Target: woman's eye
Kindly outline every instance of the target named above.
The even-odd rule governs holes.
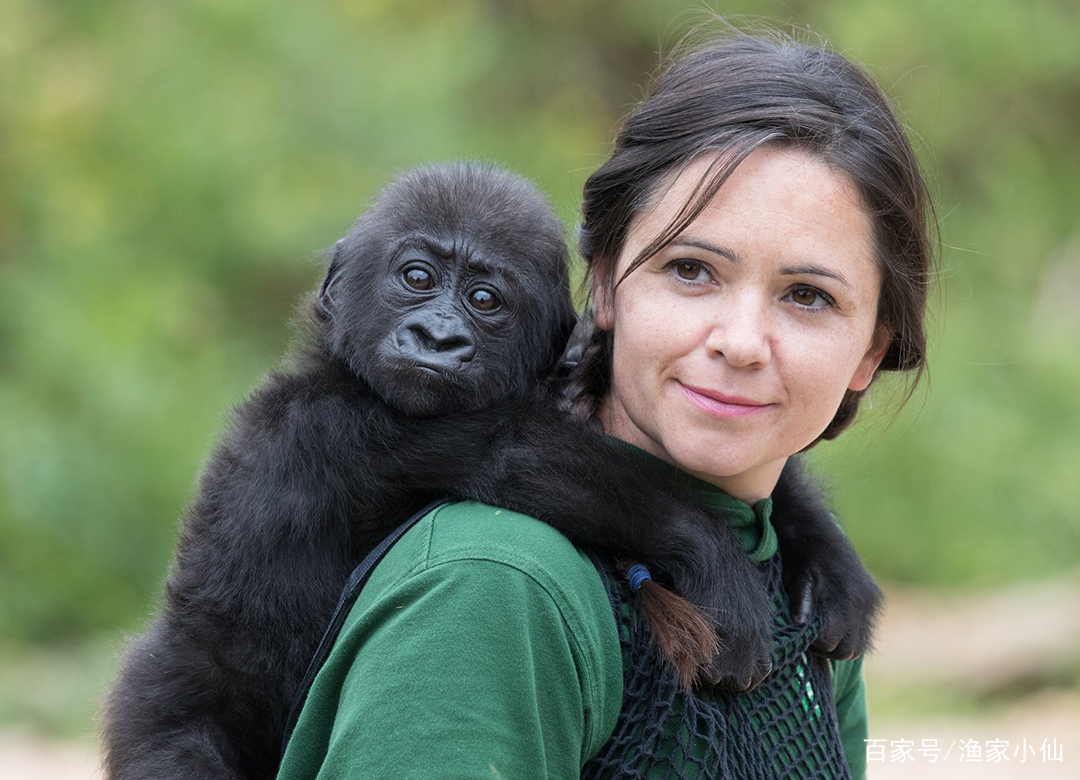
[[[832,299],[822,292],[812,287],[796,287],[790,292],[790,297],[793,302],[803,307],[816,309],[828,307],[833,305]]]
[[[688,260],[677,260],[672,263],[675,272],[679,278],[685,281],[704,281],[709,277],[702,264],[696,261]]]
[[[489,312],[498,308],[500,304],[499,299],[494,292],[485,288],[478,288],[469,294],[469,304],[475,309],[482,312]]]
[[[415,290],[424,291],[431,289],[433,285],[433,280],[431,274],[422,268],[414,267],[404,270],[404,280],[407,285]]]

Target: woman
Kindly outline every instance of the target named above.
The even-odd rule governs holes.
[[[280,777],[540,777],[605,776],[698,777],[840,777],[865,774],[866,713],[860,659],[829,663],[811,651],[815,624],[796,625],[780,585],[780,565],[769,517],[773,487],[790,456],[845,429],[855,415],[860,398],[880,370],[921,370],[926,353],[922,322],[931,257],[926,190],[911,148],[879,90],[857,67],[833,54],[783,39],[736,36],[691,50],[677,58],[619,132],[611,157],[586,183],[580,247],[590,269],[597,327],[567,389],[577,413],[594,416],[612,436],[694,491],[704,506],[724,506],[737,518],[745,548],[770,580],[776,607],[774,671],[753,692],[737,695],[703,685],[687,693],[649,639],[671,628],[646,572],[590,556],[538,521],[477,504],[459,503],[438,508],[400,539],[366,584],[307,700],[283,761]]]

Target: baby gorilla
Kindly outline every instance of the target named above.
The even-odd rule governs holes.
[[[714,670],[727,679],[752,682],[767,673],[772,619],[761,576],[723,522],[680,499],[648,466],[560,413],[545,379],[555,366],[573,323],[562,225],[530,184],[487,166],[453,165],[415,170],[390,185],[336,248],[322,289],[311,311],[308,337],[287,369],[275,372],[235,412],[233,422],[206,465],[183,527],[161,614],[129,650],[104,712],[107,777],[117,780],[168,778],[271,778],[276,770],[284,724],[348,574],[389,531],[436,496],[474,499],[536,516],[580,544],[636,557],[712,617],[725,643]],[[792,543],[801,583],[830,598],[823,620],[834,638],[823,648],[845,656],[864,648],[877,589],[823,508],[799,495],[799,516],[777,519],[803,531]]]

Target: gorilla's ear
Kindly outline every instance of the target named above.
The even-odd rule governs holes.
[[[547,377],[562,372],[569,367],[564,357],[565,353],[572,349],[573,336],[577,335],[579,319],[567,294],[564,302],[560,302],[557,313],[555,314],[556,326],[553,340],[550,346],[550,351],[544,359],[543,364],[546,369],[541,376]]]
[[[569,307],[564,309],[561,315],[561,323],[559,343],[565,347],[569,344],[571,337],[577,329],[580,321],[580,317],[571,304]]]
[[[334,289],[341,278],[343,267],[343,254],[344,238],[335,243],[334,253],[319,293],[318,303],[321,309],[329,316],[333,316],[333,297]]]

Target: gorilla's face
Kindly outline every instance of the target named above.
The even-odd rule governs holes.
[[[529,323],[528,310],[536,305],[521,287],[521,271],[459,236],[403,235],[390,250],[381,277],[371,286],[378,294],[367,296],[361,303],[366,310],[358,323],[363,334],[362,342],[352,345],[362,366],[358,372],[391,404],[407,414],[426,416],[479,407],[511,393],[527,372],[523,353],[528,352],[537,323]]]
[[[543,199],[525,182],[489,167],[454,166],[418,170],[392,184],[338,246],[322,298],[330,314],[329,345],[392,406],[409,415],[426,416],[478,409],[528,390],[550,370],[564,345],[573,319],[561,225]]]

